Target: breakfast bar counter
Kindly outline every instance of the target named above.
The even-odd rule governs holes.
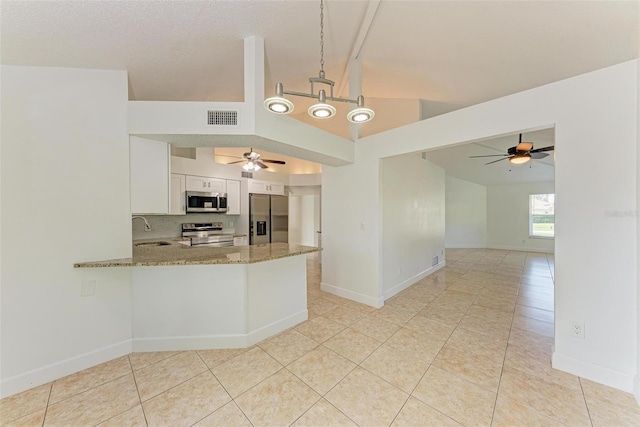
[[[132,258],[128,258],[100,261],[83,262],[74,264],[76,268],[160,266],[193,265],[222,264],[250,264],[317,252],[320,248],[286,243],[276,243],[246,246],[218,247],[197,247],[183,244],[183,239],[169,239],[141,240],[133,242]]]
[[[161,240],[133,242],[132,258],[92,262],[76,263],[75,268],[99,268],[110,267],[131,268],[133,326],[132,348],[134,352],[248,347],[307,320],[306,254],[317,252],[320,248],[283,243],[230,247],[193,247],[182,244],[178,238]]]

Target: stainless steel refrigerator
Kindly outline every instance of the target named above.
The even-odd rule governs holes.
[[[249,245],[282,242],[288,243],[288,196],[256,194],[249,194]]]

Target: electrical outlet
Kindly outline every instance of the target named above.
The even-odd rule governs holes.
[[[232,221],[229,222],[229,227],[233,227],[234,226],[234,222]]]
[[[570,332],[571,336],[584,339],[585,337],[585,326],[583,322],[580,322],[572,321],[570,325]]]
[[[82,281],[81,284],[81,297],[91,296],[95,295],[96,280],[91,280],[89,281]]]

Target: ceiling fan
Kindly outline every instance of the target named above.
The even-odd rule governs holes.
[[[218,154],[218,155],[228,157],[234,157],[242,160],[239,160],[227,163],[228,164],[234,164],[244,162],[246,161],[246,163],[243,167],[244,170],[249,171],[257,171],[261,169],[265,169],[269,167],[264,163],[271,163],[284,165],[287,163],[282,160],[262,159],[260,154],[254,151],[250,147],[250,151],[243,154],[243,157],[234,156],[230,156]]]
[[[470,156],[470,158],[493,157],[499,156],[503,158],[486,163],[485,166],[503,160],[508,159],[511,164],[522,164],[527,162],[532,159],[541,159],[547,157],[549,154],[545,152],[554,150],[554,146],[550,146],[537,149],[533,149],[533,142],[522,142],[522,134],[519,134],[519,142],[517,146],[508,148],[507,154],[484,155],[476,156]]]

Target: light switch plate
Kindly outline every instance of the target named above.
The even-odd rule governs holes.
[[[95,295],[96,281],[94,280],[88,280],[86,281],[82,281],[81,286],[81,297],[84,297],[91,296]]]

